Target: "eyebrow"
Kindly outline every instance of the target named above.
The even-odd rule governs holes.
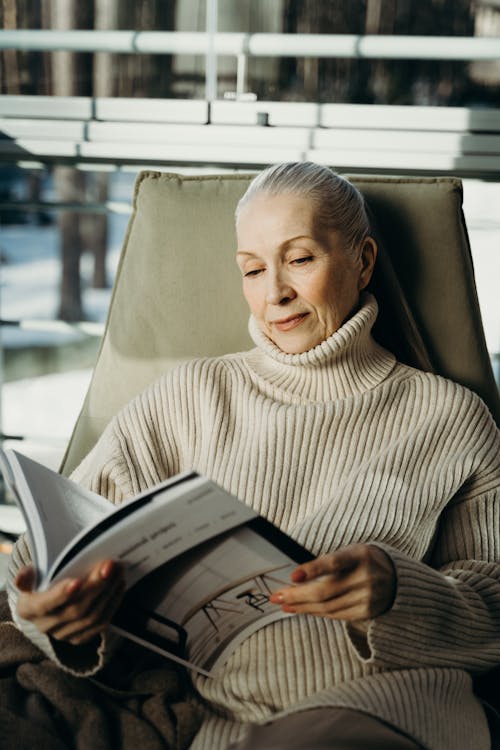
[[[298,240],[305,239],[313,241],[317,241],[314,238],[308,235],[299,235],[288,239],[280,245],[280,249],[287,250],[288,246],[294,242]],[[248,251],[237,251],[235,255],[243,255],[255,257],[259,257],[255,253]]]

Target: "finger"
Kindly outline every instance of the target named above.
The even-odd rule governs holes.
[[[323,605],[337,600],[350,595],[355,597],[363,591],[368,597],[370,590],[362,576],[358,575],[355,579],[353,575],[348,582],[343,581],[340,585],[335,579],[308,584],[307,591],[301,586],[299,591],[292,589],[288,597],[280,604],[292,607],[315,605]]]
[[[292,572],[291,577],[292,581],[297,584],[303,583],[307,581],[313,580],[321,576],[329,574],[331,575],[336,574],[338,570],[333,559],[333,555],[325,555],[303,564]]]
[[[117,589],[109,596],[101,599],[98,606],[98,611],[95,612],[96,617],[96,621],[89,624],[85,624],[80,630],[76,629],[70,634],[64,637],[70,642],[75,645],[81,644],[87,642],[105,629],[110,623],[114,615],[121,604],[126,587],[124,580],[117,583]]]
[[[337,597],[341,596],[351,590],[355,590],[367,585],[367,579],[366,572],[362,567],[358,567],[340,578],[331,574],[321,576],[307,583],[297,585],[285,588],[273,593],[269,598],[272,603],[293,605],[297,603],[320,602]]]
[[[282,611],[292,614],[303,614],[318,615],[324,617],[329,617],[335,619],[343,619],[346,612],[355,612],[357,619],[366,619],[369,617],[366,593],[362,589],[357,591],[351,591],[341,597],[321,602],[309,602],[301,604],[287,605],[282,606]]]
[[[323,576],[309,583],[301,584],[294,587],[288,587],[275,592],[269,597],[270,603],[295,605],[296,604],[320,602],[338,595],[343,592],[338,587],[337,582],[332,576]],[[345,590],[345,583],[343,587]]]
[[[21,618],[33,621],[57,610],[68,603],[77,593],[81,585],[81,579],[64,579],[53,585],[50,589],[40,592],[21,591],[19,595],[16,608],[18,614]]]
[[[93,620],[98,611],[99,603],[107,597],[112,597],[123,581],[121,569],[116,567],[113,576],[110,580],[103,580],[100,573],[99,568],[93,570],[92,574],[86,579],[76,597],[74,597],[70,605],[55,612],[43,622],[44,631],[54,635],[54,631],[60,628],[69,627],[71,632],[75,629],[75,623],[82,621],[86,623]]]
[[[111,561],[107,561],[104,565],[100,563],[93,567],[85,579],[66,579],[56,583],[48,591],[31,594],[20,594],[17,605],[17,611],[19,616],[32,622],[42,632],[47,632],[57,626],[78,619],[85,615],[91,602],[115,579],[120,580],[122,575],[121,568],[118,564],[108,565]]]
[[[90,599],[96,598],[99,594],[116,581],[123,579],[123,571],[121,565],[112,560],[108,560],[103,562],[102,561],[93,566],[87,574],[81,579],[81,583],[78,589],[78,594],[73,599],[74,602],[81,602],[82,604]]]
[[[35,570],[33,565],[28,565],[20,569],[17,574],[15,580],[15,584],[20,591],[27,592],[31,592],[35,584],[36,577]]]
[[[101,623],[82,632],[75,634],[69,641],[74,645],[79,645],[89,641],[104,630],[111,622],[115,613],[121,604],[125,590],[125,584],[123,584],[122,589],[118,591],[116,598],[113,600],[109,601],[107,606],[103,611],[101,615]]]
[[[51,623],[46,623],[46,632],[58,640],[67,640],[79,633],[89,629],[97,627],[102,628],[107,624],[105,614],[108,608],[114,608],[118,606],[124,589],[124,581],[120,578],[116,578],[112,583],[96,595],[90,596],[69,608],[65,615],[65,620],[56,619]]]
[[[292,580],[296,583],[300,583],[304,581],[313,579],[319,576],[327,574],[339,576],[354,569],[364,557],[362,549],[366,545],[356,544],[337,550],[336,552],[321,556],[313,560],[303,564],[292,572]]]
[[[119,574],[121,574],[122,566],[117,562],[111,559],[102,560],[92,566],[84,578],[85,584],[92,585],[99,584],[105,581],[110,580]]]

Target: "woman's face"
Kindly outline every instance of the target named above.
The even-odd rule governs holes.
[[[345,252],[340,234],[336,230],[321,229],[314,220],[314,205],[307,199],[289,193],[271,196],[263,193],[253,198],[241,211],[236,227],[238,244],[237,261],[243,275],[243,291],[251,311],[264,333],[285,353],[300,353],[311,349],[333,334],[355,311],[359,303],[359,293],[370,281],[376,254],[376,244],[370,237],[365,240],[362,251],[354,257]]]

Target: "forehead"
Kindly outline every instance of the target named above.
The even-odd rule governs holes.
[[[316,208],[312,200],[292,193],[284,193],[276,195],[262,193],[256,195],[241,209],[236,226],[237,234],[239,243],[248,240],[254,241],[259,238],[268,240],[273,239],[277,242],[283,242],[291,237],[303,234],[313,236],[318,234],[315,224]]]

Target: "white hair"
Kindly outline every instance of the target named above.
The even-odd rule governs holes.
[[[327,167],[313,162],[288,162],[271,166],[261,172],[252,180],[237,206],[235,214],[237,222],[243,208],[259,194],[275,195],[288,193],[311,200],[315,206],[315,220],[321,228],[339,231],[345,244],[346,251],[354,255],[360,250],[362,241],[370,232],[370,225],[363,197],[359,190],[346,179]]]

